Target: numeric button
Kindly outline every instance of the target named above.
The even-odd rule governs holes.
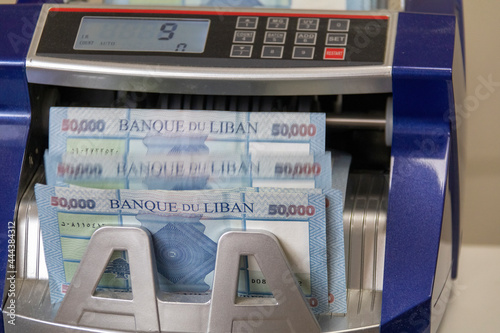
[[[271,58],[280,59],[283,57],[283,53],[284,47],[282,46],[271,46],[267,45],[263,47],[261,58]]]
[[[254,31],[235,31],[233,42],[236,43],[254,43],[255,39],[256,32]]]
[[[330,19],[329,22],[328,27],[328,31],[331,31],[346,32],[349,30],[350,20],[346,19]]]
[[[286,32],[276,31],[269,31],[265,33],[264,44],[285,44],[286,36],[287,33]]]
[[[293,52],[292,59],[314,59],[315,47],[309,47],[295,46]]]
[[[317,18],[299,18],[298,23],[297,30],[306,31],[318,31],[319,27],[319,21],[321,21]]]
[[[269,17],[267,23],[267,30],[287,30],[288,28],[289,18],[277,17]]]
[[[243,17],[238,17],[236,27],[238,29],[257,29],[258,21],[258,17],[245,17],[241,16]]]
[[[316,44],[317,34],[318,33],[308,32],[298,32],[296,33],[295,44],[300,45],[314,45]]]
[[[230,57],[241,58],[251,58],[252,54],[253,46],[251,45],[233,45],[231,51]]]

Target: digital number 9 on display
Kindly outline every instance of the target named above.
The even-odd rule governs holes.
[[[175,31],[176,31],[178,26],[177,23],[169,22],[170,23],[165,23],[161,26],[160,30],[161,30],[159,34],[158,35],[158,40],[170,40],[174,37]]]

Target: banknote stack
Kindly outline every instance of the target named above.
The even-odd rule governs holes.
[[[249,7],[282,8],[317,10],[367,10],[390,9],[400,9],[401,4],[395,3],[399,1],[393,1],[388,3],[384,1],[368,0],[316,0],[312,1],[304,0],[146,0],[106,0],[107,3],[126,4],[134,4],[143,5],[149,3],[159,5],[159,4],[171,6],[201,6],[224,7]]]
[[[314,113],[201,111],[54,107],[50,109],[49,150],[45,153],[46,185],[37,185],[35,190],[49,275],[51,299],[54,303],[62,300],[94,231],[101,226],[138,226],[148,229],[152,236],[161,290],[166,293],[186,293],[209,296],[213,279],[218,238],[225,232],[232,230],[266,230],[276,236],[314,313],[346,313],[346,293],[342,213],[343,207],[343,192],[332,188],[332,158],[330,152],[325,152],[325,114]],[[271,296],[255,259],[249,256],[241,258],[238,291],[241,297],[262,297]],[[130,292],[126,252],[117,252],[112,256],[99,285],[100,289]]]

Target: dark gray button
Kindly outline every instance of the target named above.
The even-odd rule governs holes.
[[[313,32],[296,32],[295,44],[300,45],[316,45],[317,33]]]
[[[319,27],[319,19],[317,18],[300,18],[299,17],[297,30],[313,31],[317,31]]]
[[[349,31],[349,23],[351,22],[350,20],[332,19],[329,21],[328,22],[328,31]]]
[[[327,36],[326,41],[326,45],[329,46],[345,46],[347,43],[347,39],[348,35],[347,34],[339,33],[328,33]]]
[[[295,46],[293,52],[292,59],[313,59],[314,57],[315,47],[303,47]]]
[[[329,20],[328,31],[347,31],[349,30],[349,26],[350,20],[346,19],[331,19]]]
[[[236,43],[254,43],[256,31],[235,31],[233,42]]]
[[[270,30],[287,30],[289,21],[289,18],[277,17],[269,17],[268,20],[267,25],[267,29]]]
[[[252,54],[253,46],[251,45],[233,45],[231,51],[231,57],[246,58],[250,58]]]
[[[283,53],[284,47],[282,46],[263,46],[262,54],[261,57],[264,58],[274,58],[279,59],[283,57]]]
[[[237,22],[236,28],[239,29],[256,29],[257,27],[258,21],[258,17],[238,17]]]
[[[264,43],[267,44],[285,44],[286,36],[287,33],[285,32],[279,32],[269,31],[265,33]]]

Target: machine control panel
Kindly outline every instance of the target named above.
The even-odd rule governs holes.
[[[135,57],[139,62],[175,65],[184,65],[195,62],[197,66],[265,68],[310,67],[331,67],[378,65],[384,64],[390,15],[374,15],[317,14],[294,12],[265,13],[261,12],[236,12],[117,8],[55,7],[49,11],[35,55],[40,56],[85,60],[125,62]]]

